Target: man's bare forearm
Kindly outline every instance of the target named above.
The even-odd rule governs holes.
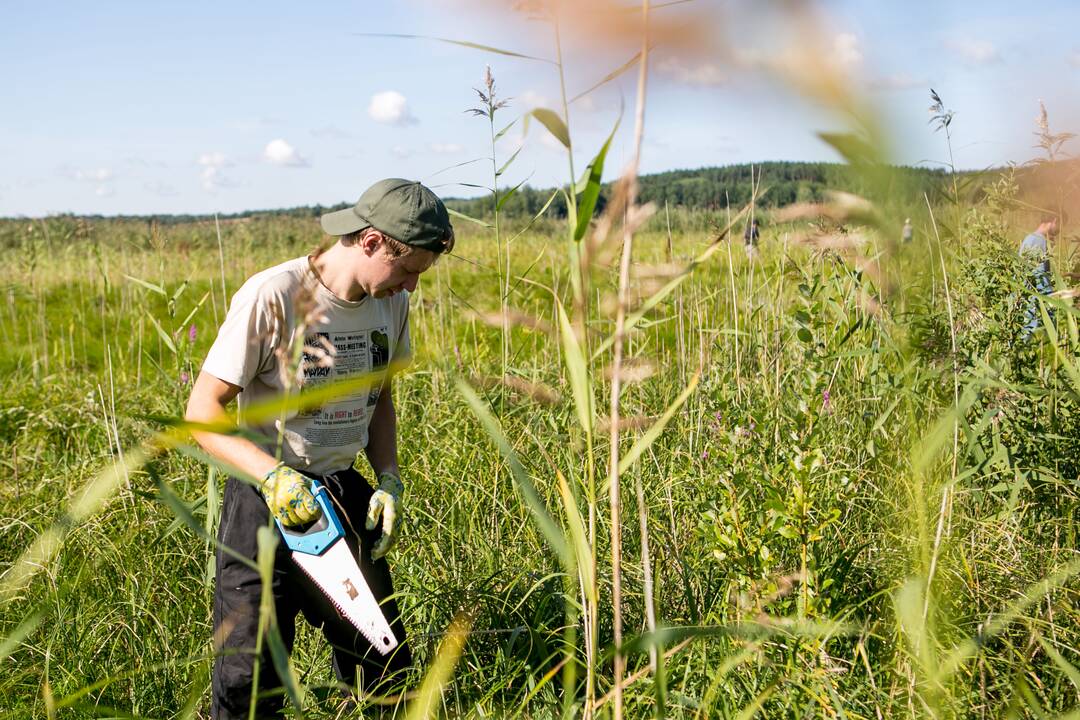
[[[211,456],[256,478],[262,478],[278,464],[277,460],[248,439],[234,435],[227,435],[205,431],[193,431],[192,434],[198,444]],[[225,407],[236,394],[232,386],[202,372],[197,379],[190,398],[185,415],[186,421],[201,423],[219,423],[227,417]]]
[[[396,413],[393,402],[390,381],[387,381],[382,388],[371,418],[369,426],[368,444],[364,451],[377,479],[380,474],[387,472],[400,475],[397,457],[396,430]]]

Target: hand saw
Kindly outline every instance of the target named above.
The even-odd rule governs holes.
[[[320,518],[302,533],[284,526],[275,519],[293,559],[338,609],[381,655],[386,655],[399,644],[347,544],[343,527],[334,508],[328,491],[319,481],[311,479],[311,490],[322,512]]]

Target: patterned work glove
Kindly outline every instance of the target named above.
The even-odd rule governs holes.
[[[302,525],[314,521],[320,516],[321,512],[311,491],[309,478],[282,463],[266,474],[260,484],[264,497],[271,512],[284,526]]]
[[[400,479],[392,473],[383,471],[380,475],[380,485],[370,499],[366,523],[366,528],[370,530],[374,529],[378,523],[381,514],[382,522],[382,536],[376,543],[372,550],[371,556],[374,561],[383,557],[396,541],[398,528],[397,518],[401,503],[401,498],[404,488]]]

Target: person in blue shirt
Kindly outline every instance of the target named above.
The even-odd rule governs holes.
[[[1018,252],[1022,256],[1038,261],[1032,272],[1030,284],[1034,291],[1041,295],[1049,295],[1053,290],[1053,284],[1050,272],[1049,251],[1048,242],[1057,236],[1060,228],[1060,218],[1055,214],[1044,214],[1040,219],[1038,227],[1023,239]],[[1025,315],[1024,338],[1028,337],[1039,327],[1041,316],[1037,296],[1031,295]]]

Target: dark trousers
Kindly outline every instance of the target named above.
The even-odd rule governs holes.
[[[288,651],[293,649],[296,615],[301,612],[311,625],[320,629],[331,646],[334,672],[340,682],[371,692],[386,692],[411,663],[411,655],[393,592],[387,560],[372,561],[369,554],[381,530],[367,531],[364,527],[368,503],[373,491],[359,472],[351,469],[320,479],[333,497],[346,534],[346,540],[374,596],[378,599],[400,645],[388,656],[380,655],[293,561],[290,552],[279,535],[272,579],[275,620]],[[217,552],[213,620],[216,653],[212,681],[212,718],[247,718],[251,699],[262,580],[257,571],[219,548]],[[256,488],[232,477],[227,481],[218,536],[220,544],[255,562],[257,555],[257,530],[269,522],[269,509]],[[277,717],[282,709],[284,696],[264,637],[259,665],[257,717]]]

